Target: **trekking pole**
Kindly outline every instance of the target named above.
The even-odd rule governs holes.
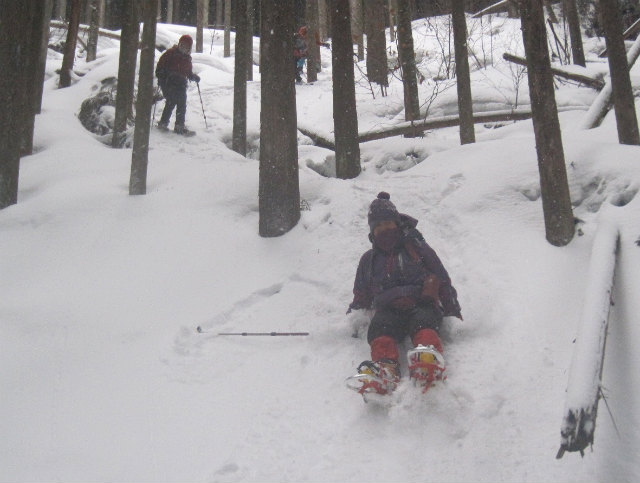
[[[199,82],[196,83],[196,84],[202,108],[205,124],[205,128],[209,129],[208,128],[206,116],[204,109],[203,103],[199,86]]]
[[[220,332],[215,335],[222,336],[306,336],[310,335],[309,332]],[[211,331],[204,330],[201,326],[197,326],[197,333],[208,333]]]

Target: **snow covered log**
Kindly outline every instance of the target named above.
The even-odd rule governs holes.
[[[584,84],[597,90],[601,90],[605,86],[605,82],[599,79],[561,69],[553,67],[550,69],[554,75],[560,77],[578,82]],[[527,62],[525,58],[519,57],[505,52],[502,57],[508,61],[520,65],[527,66]]]
[[[613,93],[610,77],[606,82],[604,87],[594,101],[588,111],[582,124],[582,129],[591,129],[600,126],[606,115],[613,105],[612,97]],[[640,54],[640,35],[627,53],[628,68],[631,69]]]
[[[561,429],[561,446],[555,458],[561,458],[566,451],[578,451],[582,454],[586,447],[593,444],[598,404],[600,392],[609,314],[610,309],[619,239],[618,227],[611,223],[605,223],[598,228],[593,244],[585,294],[585,300],[569,375],[565,413]]]

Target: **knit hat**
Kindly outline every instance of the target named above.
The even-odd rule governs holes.
[[[191,48],[193,44],[193,40],[191,36],[187,34],[180,36],[180,38],[178,44],[179,44],[183,43],[188,44],[189,48]]]
[[[368,221],[371,231],[380,223],[384,221],[393,221],[399,224],[400,220],[400,215],[395,206],[390,200],[390,194],[385,192],[380,192],[370,205],[368,215]]]

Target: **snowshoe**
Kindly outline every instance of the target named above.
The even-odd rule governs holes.
[[[398,362],[388,359],[384,359],[376,362],[370,361],[363,361],[358,367],[358,373],[346,379],[346,383],[347,387],[363,395],[366,402],[368,395],[385,395],[389,394],[395,390],[400,379],[400,372]]]
[[[195,131],[190,130],[184,126],[180,126],[176,125],[174,128],[175,133],[186,137],[190,137],[196,135]]]
[[[425,346],[419,345],[407,352],[408,365],[410,378],[416,386],[421,387],[424,394],[437,381],[442,381],[447,377],[444,375],[445,367],[445,363],[443,355],[431,345]]]

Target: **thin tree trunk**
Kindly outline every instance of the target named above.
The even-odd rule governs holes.
[[[621,144],[640,145],[640,139],[633,92],[629,74],[629,69],[624,41],[622,35],[622,19],[617,0],[599,0],[606,40],[615,114],[619,141]]]
[[[571,45],[573,63],[577,65],[586,66],[586,62],[585,57],[582,40],[582,35],[580,25],[580,21],[577,8],[576,0],[564,0],[563,3],[564,14],[568,22]]]
[[[61,88],[69,87],[71,84],[71,71],[73,68],[75,57],[75,51],[77,43],[77,38],[79,26],[81,4],[81,0],[72,0],[69,24],[60,75],[59,86]]]
[[[353,49],[350,21],[349,3],[345,1],[334,1],[332,5],[331,17],[332,25],[332,59],[333,81],[333,110],[335,141],[336,177],[344,179],[355,178],[360,172],[360,151],[358,141],[358,127],[355,95]]]
[[[122,147],[124,143],[124,138],[122,134],[126,131],[128,119],[132,118],[132,110],[134,94],[136,63],[139,39],[139,7],[138,0],[125,0],[121,38],[115,115],[112,147]]]
[[[397,14],[397,22],[398,30],[397,34],[398,44],[398,53],[402,71],[402,75],[404,94],[405,120],[410,121],[416,120],[420,118],[420,111],[417,84],[417,74],[412,33],[411,14],[408,0],[397,0],[396,5],[398,9]]]
[[[231,0],[225,0],[224,21],[224,57],[227,58],[231,56],[231,43],[230,39],[231,23]]]
[[[197,16],[196,36],[195,49],[196,53],[202,53],[203,51],[204,28],[208,23],[208,0],[197,0],[197,11],[196,18]]]
[[[357,46],[357,53],[358,61],[361,61],[365,59],[364,44],[364,19],[363,0],[350,0],[351,14],[351,24],[353,39]]]
[[[248,27],[246,11],[247,7],[247,0],[236,0],[236,20],[235,55],[234,83],[233,116],[232,149],[242,155],[246,156],[247,132],[247,89],[246,85],[247,79],[247,58],[249,54],[246,38],[248,34],[247,27]]]
[[[306,22],[308,30],[307,35],[308,50],[307,63],[307,82],[311,83],[317,81],[318,67],[320,63],[320,47],[318,44],[319,37],[318,26],[318,5],[317,0],[307,0],[306,5]]]
[[[262,64],[260,135],[259,208],[259,234],[263,237],[272,237],[284,235],[296,225],[300,217],[300,201],[298,167],[296,104],[295,91],[295,66],[293,57],[294,11],[294,0],[261,0],[261,60],[270,59]]]
[[[253,81],[253,49],[254,29],[255,23],[254,4],[253,0],[247,0],[247,37],[246,35],[247,49],[246,63],[247,69],[247,81]]]
[[[385,7],[384,0],[367,0],[365,4],[365,30],[367,38],[366,64],[369,81],[374,82],[384,87],[388,86],[388,65],[386,49],[385,18]]]
[[[172,23],[175,24],[179,24],[182,22],[181,11],[181,0],[168,0],[173,2],[173,16]]]
[[[50,32],[50,24],[53,2],[52,0],[42,0],[44,5],[43,10],[43,18],[41,24],[41,29],[40,36],[41,42],[38,53],[37,67],[34,78],[35,84],[34,109],[36,114],[40,114],[43,95],[43,87],[45,74],[48,49],[48,44]]]
[[[156,24],[157,0],[146,0],[143,14],[144,24],[142,36],[142,47],[140,57],[140,64],[138,86],[138,94],[136,104],[136,119],[133,142],[131,171],[129,189],[129,195],[141,195],[146,194],[146,188],[151,115],[153,100],[153,84],[155,56]]]
[[[216,28],[219,29],[224,23],[224,4],[225,0],[216,0],[216,21],[215,19]]]
[[[541,193],[547,239],[553,246],[566,246],[573,238],[575,229],[568,184],[560,127],[554,93],[553,79],[549,57],[543,7],[539,0],[521,0],[520,8],[523,37],[528,66],[529,87],[540,178]]]
[[[326,41],[329,37],[329,21],[327,0],[317,0],[318,4],[318,29],[321,41]]]
[[[398,23],[399,7],[398,3],[403,0],[388,0],[389,32],[390,34],[389,39],[392,43],[396,41],[396,32],[399,27]],[[411,0],[406,0],[408,4],[407,7],[409,11],[409,16],[410,20],[413,18],[412,13],[411,4]]]
[[[468,57],[467,36],[467,28],[464,7],[463,3],[456,0],[452,0],[451,5],[455,52],[458,100],[458,104],[460,119],[460,140],[462,144],[475,143],[475,138],[471,85]]]
[[[99,33],[99,23],[101,15],[102,0],[90,0],[90,21],[87,45],[87,50],[86,61],[90,62],[96,59]]]
[[[56,4],[56,8],[55,17],[56,18],[60,20],[65,20],[66,18],[67,4],[67,0],[58,0]]]

